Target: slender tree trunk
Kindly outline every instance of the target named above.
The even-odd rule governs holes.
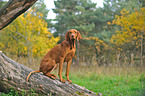
[[[121,53],[117,54],[117,64],[119,67],[120,69],[120,62],[119,57],[120,59],[120,54]]]
[[[134,66],[134,55],[135,54],[131,53],[131,67]]]
[[[30,8],[37,0],[9,0],[9,2],[0,9],[0,30],[7,26],[9,24],[14,20],[20,15]]]
[[[141,64],[140,62],[141,66],[141,73],[143,70],[143,30],[142,28],[141,37],[141,49],[140,56],[140,60]]]
[[[27,57],[29,66],[30,68],[30,55],[29,52],[30,54],[29,50],[30,50],[28,46],[27,55]]]
[[[77,54],[76,52],[77,56],[76,60],[77,66],[79,66],[79,51],[80,47],[79,49],[80,45],[78,40],[77,43]]]
[[[109,57],[109,53],[110,54],[108,50],[107,51],[107,66],[109,66],[109,61],[110,63],[109,59],[110,61]]]

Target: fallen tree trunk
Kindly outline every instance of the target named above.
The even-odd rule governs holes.
[[[20,15],[30,8],[37,0],[9,0],[9,1],[5,6],[0,9],[0,30],[7,26],[9,24],[14,20]]]
[[[24,94],[25,91],[25,95],[30,94],[31,94],[32,90],[36,93],[34,94],[43,95],[41,96],[45,95],[58,96],[75,96],[79,95],[88,96],[96,96],[96,93],[93,92],[83,87],[79,86],[75,84],[69,84],[68,82],[64,83],[62,83],[58,80],[53,80],[48,77],[45,76],[41,73],[35,73],[29,78],[29,82],[26,82],[26,78],[29,72],[33,70],[29,68],[14,61],[9,58],[3,54],[0,50],[0,91],[8,93],[10,89],[13,88],[13,90],[18,92],[20,94]]]

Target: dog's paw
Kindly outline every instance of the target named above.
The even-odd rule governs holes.
[[[54,74],[51,75],[55,77],[58,78],[55,74]]]
[[[72,83],[72,81],[68,79],[67,81],[70,83]]]
[[[64,79],[60,79],[61,82],[64,83],[65,83],[65,80]]]
[[[55,77],[53,76],[50,77],[54,80],[55,80]]]

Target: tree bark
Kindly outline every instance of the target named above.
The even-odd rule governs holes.
[[[7,26],[9,24],[14,20],[20,15],[30,8],[37,0],[9,0],[9,2],[4,6],[0,9],[0,30]]]
[[[26,95],[30,94],[32,90],[38,95],[42,95],[61,96],[79,96],[77,95],[86,96],[97,96],[96,93],[92,92],[85,88],[77,85],[75,84],[69,84],[68,82],[62,83],[57,79],[58,80],[53,80],[46,76],[45,76],[41,73],[35,73],[30,77],[28,82],[26,82],[26,78],[29,73],[29,72],[33,71],[33,70],[12,60],[9,58],[4,54],[0,51],[0,90],[7,93],[13,86],[14,91],[16,91],[20,94],[24,94],[25,91],[25,95]]]

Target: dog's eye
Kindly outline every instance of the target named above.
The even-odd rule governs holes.
[[[76,31],[75,33],[77,33]]]
[[[71,31],[70,33],[72,33]]]

